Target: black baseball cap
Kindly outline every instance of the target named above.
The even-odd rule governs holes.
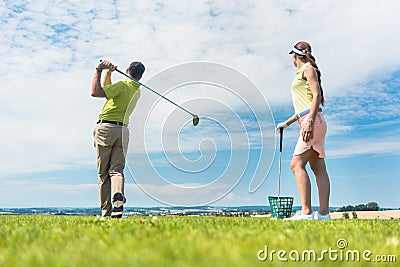
[[[141,77],[143,74],[145,70],[145,66],[140,62],[134,61],[129,66],[129,71],[131,75],[137,77]]]

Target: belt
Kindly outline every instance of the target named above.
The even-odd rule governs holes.
[[[115,125],[128,127],[128,124],[126,124],[116,121],[100,120],[99,121],[98,119],[97,124],[106,123],[113,124]]]

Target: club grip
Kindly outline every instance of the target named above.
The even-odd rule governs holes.
[[[280,152],[282,152],[283,140],[283,128],[284,127],[280,128]]]

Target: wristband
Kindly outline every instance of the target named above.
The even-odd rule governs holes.
[[[97,72],[100,72],[101,73],[103,69],[98,67],[96,67]]]

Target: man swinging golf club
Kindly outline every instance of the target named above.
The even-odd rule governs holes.
[[[129,118],[135,107],[140,95],[140,84],[130,79],[128,79],[114,83],[111,82],[111,73],[118,68],[108,61],[102,60],[98,65],[94,74],[92,83],[91,96],[95,97],[106,98],[106,102],[101,112],[98,117],[97,125],[94,131],[94,143],[96,150],[98,174],[98,190],[101,212],[102,217],[122,218],[123,205],[126,201],[124,193],[124,176],[123,172],[125,165],[125,158],[129,140]],[[145,70],[144,65],[140,62],[132,62],[126,70],[126,73],[137,80],[140,80]],[[104,69],[106,74],[102,82],[101,76]]]

